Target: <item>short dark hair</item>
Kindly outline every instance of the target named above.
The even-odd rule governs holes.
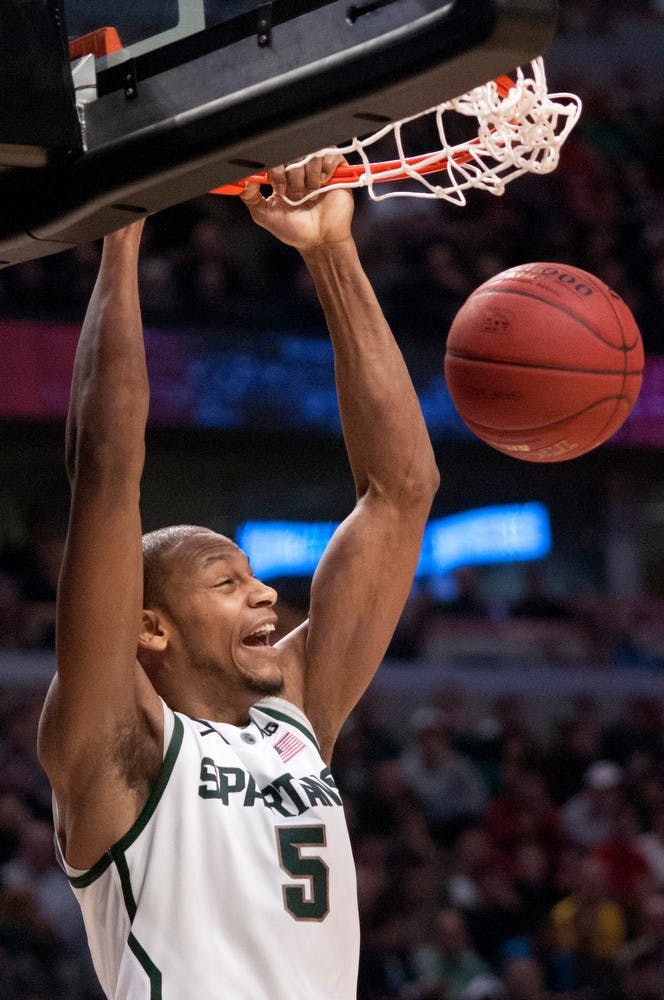
[[[168,575],[166,563],[167,555],[184,539],[210,530],[204,527],[189,525],[177,525],[161,528],[144,534],[142,538],[143,564],[143,607],[168,609],[166,586]]]

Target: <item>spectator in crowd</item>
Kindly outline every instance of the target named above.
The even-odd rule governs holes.
[[[502,1000],[505,996],[505,992],[503,984],[499,979],[493,976],[486,976],[482,975],[473,978],[468,984],[461,994],[460,1000]]]
[[[342,782],[347,792],[360,798],[370,795],[375,778],[375,773],[383,761],[390,761],[398,756],[400,748],[388,727],[379,721],[381,707],[374,692],[367,692],[344,725],[335,746],[335,774],[338,781]]]
[[[614,820],[608,837],[594,845],[592,849],[592,856],[601,860],[606,869],[609,891],[612,897],[625,906],[629,906],[630,901],[637,899],[645,891],[654,887],[653,875],[638,840],[640,827],[636,810],[631,804],[626,803],[621,806]]]
[[[50,990],[57,984],[57,977],[52,976],[53,966],[58,959],[57,943],[53,930],[39,913],[33,894],[27,889],[2,885],[0,889],[0,975],[4,964],[7,992],[2,993],[3,999],[21,1000],[32,990],[40,997],[48,998]]]
[[[527,744],[531,743],[532,734],[528,712],[524,710],[524,700],[519,694],[513,692],[500,695],[494,698],[491,707],[491,717],[495,720],[501,740],[505,741],[512,737],[519,737]]]
[[[53,848],[53,832],[51,824],[39,819],[28,819],[21,829],[20,845],[14,857],[0,869],[0,882],[7,887],[26,892],[31,896],[38,917],[62,946],[75,954],[85,949],[85,936],[80,910],[72,894],[65,875],[56,863]]]
[[[358,995],[364,1000],[384,1000],[389,997],[398,997],[417,980],[417,976],[412,959],[414,947],[422,940],[423,929],[430,925],[439,903],[429,858],[416,853],[399,851],[385,859],[388,876],[383,894],[375,896],[372,907],[365,911],[363,926],[364,942],[360,964]]]
[[[461,1000],[465,989],[473,979],[491,974],[492,970],[473,947],[466,920],[462,912],[454,909],[443,909],[436,914],[430,942],[416,948],[411,958],[420,988],[439,992],[448,1000]]]
[[[498,779],[496,791],[501,795],[508,795],[515,784],[520,784],[524,775],[528,774],[541,776],[540,765],[540,755],[530,734],[525,731],[522,723],[522,731],[512,731],[505,729],[499,742]],[[549,800],[548,792],[542,797]]]
[[[591,764],[600,758],[600,726],[596,709],[591,706],[584,708],[582,701],[577,700],[575,710],[569,715],[555,721],[553,739],[544,757],[542,765],[547,778],[552,797],[556,803],[561,804],[570,799],[580,791],[583,785],[583,778]]]
[[[502,974],[507,1000],[546,1000],[552,996],[545,989],[543,967],[536,957],[529,955],[515,956],[507,961]]]
[[[659,889],[664,889],[664,804],[660,804],[652,811],[649,829],[637,835],[637,844],[650,869],[655,885]]]
[[[496,868],[498,861],[486,829],[482,826],[473,825],[461,831],[452,848],[447,881],[447,896],[451,905],[467,912],[479,908],[482,892],[481,888],[485,871]]]
[[[627,943],[618,956],[618,964],[621,975],[621,983],[627,1000],[660,1000],[664,995],[664,894],[654,891],[643,898],[639,935]]]
[[[563,805],[561,812],[561,820],[563,828],[567,834],[575,843],[588,848],[609,837],[616,816],[624,800],[623,791],[624,772],[615,762],[608,760],[600,760],[592,763],[585,772],[583,788]]]
[[[21,837],[24,824],[28,821],[30,814],[26,803],[21,795],[16,792],[6,792],[0,792],[0,872],[5,864],[13,858],[21,844]]]
[[[551,799],[543,776],[533,771],[518,771],[512,775],[506,789],[490,803],[486,815],[486,828],[496,851],[505,858],[513,857],[517,848],[523,844],[533,841],[542,845],[550,857],[554,858],[564,839],[559,820],[557,808]]]
[[[627,768],[635,757],[641,757],[656,762],[664,762],[664,727],[662,723],[662,706],[657,699],[644,695],[636,695],[627,699],[625,706],[619,716],[605,728],[602,734],[601,750],[606,757],[617,762]]]
[[[352,825],[357,834],[362,835],[389,837],[392,844],[433,858],[439,849],[432,836],[426,817],[416,793],[410,786],[398,759],[386,759],[376,765],[370,790],[364,795],[351,800],[351,808],[355,809]]]
[[[552,978],[557,990],[604,987],[615,979],[617,958],[625,942],[627,934],[626,916],[621,906],[610,897],[606,866],[598,857],[584,857],[579,866],[574,892],[555,904],[550,913]]]
[[[532,937],[537,936],[537,929],[545,926],[549,911],[559,899],[559,893],[554,880],[554,873],[558,856],[557,850],[555,858],[546,848],[545,844],[537,839],[527,839],[520,842],[513,851],[511,868],[513,874],[514,886],[518,894],[525,926],[533,929]]]
[[[487,802],[487,790],[483,780],[470,758],[455,749],[448,734],[443,713],[437,709],[423,708],[416,711],[411,720],[411,736],[399,760],[405,779],[419,799],[434,836],[445,844],[451,843],[458,831],[481,815]]]
[[[40,708],[39,699],[43,696],[38,689],[20,689],[0,699],[0,792],[15,794],[25,805],[33,816],[51,821],[51,794],[47,779],[39,763],[36,748],[37,731]]]
[[[472,939],[478,951],[491,967],[498,968],[505,955],[506,949],[514,947],[521,951],[524,946],[528,947],[529,936],[538,930],[527,924],[527,915],[523,908],[520,896],[509,873],[499,865],[484,870],[479,885],[479,896],[476,907],[467,913],[468,924]]]
[[[19,649],[25,647],[24,619],[26,606],[22,596],[19,582],[13,574],[0,568],[0,649]]]
[[[66,528],[66,515],[49,505],[38,504],[27,514],[25,539],[19,544],[5,546],[0,553],[0,571],[15,582],[23,609],[22,624],[22,645],[31,648],[54,648],[55,599],[57,583],[63,554]]]
[[[644,756],[638,756],[632,763],[629,774],[630,788],[630,797],[638,811],[644,830],[651,829],[657,812],[664,808],[664,769],[660,763],[654,763]]]

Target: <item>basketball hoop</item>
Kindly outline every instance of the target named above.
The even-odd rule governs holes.
[[[518,68],[515,79],[502,76],[459,97],[402,120],[390,123],[368,137],[356,138],[346,145],[326,148],[290,164],[287,169],[304,165],[315,156],[338,152],[348,159],[360,158],[337,169],[325,188],[366,188],[374,201],[395,197],[409,197],[443,199],[458,205],[466,204],[466,191],[477,188],[501,196],[509,182],[526,173],[544,174],[555,171],[562,146],[578,119],[581,111],[581,100],[572,93],[548,93],[543,59],[539,57],[531,62],[529,74]],[[437,132],[439,148],[432,152],[412,154],[407,151],[406,134],[420,129],[425,121],[433,124]],[[454,145],[448,141],[444,116],[450,121],[450,112],[477,121],[476,135]],[[269,183],[267,171],[213,190],[213,194],[240,194],[247,182]],[[384,140],[393,142],[396,155],[395,159],[372,162],[369,157],[372,146]],[[375,185],[396,181],[400,187],[379,194]],[[293,205],[316,197],[319,192],[313,190]],[[429,176],[442,173],[446,176],[436,184]]]

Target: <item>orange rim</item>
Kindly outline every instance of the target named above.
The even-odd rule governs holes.
[[[450,161],[460,165],[466,163],[473,158],[473,147],[480,143],[479,137],[467,142],[464,148],[458,150],[450,157],[443,156],[437,157],[435,153],[427,153],[406,157],[402,160],[381,161],[369,164],[368,168],[373,178],[377,183],[409,179],[411,175],[407,170],[398,170],[405,163],[421,175],[444,171],[448,166]],[[269,185],[269,172],[265,170],[245,177],[236,182],[229,183],[213,189],[209,193],[215,195],[240,195],[248,183]],[[367,169],[364,164],[345,165],[339,166],[324,186],[328,186],[340,182],[357,182]],[[500,97],[505,97],[514,86],[514,80],[503,74],[495,80]],[[430,160],[418,170],[418,164]],[[392,176],[381,176],[388,173]]]

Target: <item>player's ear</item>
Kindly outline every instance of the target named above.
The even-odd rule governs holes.
[[[161,613],[156,609],[144,609],[142,612],[142,624],[138,642],[139,644],[139,649],[155,652],[163,652],[168,644],[168,634],[167,625]]]

